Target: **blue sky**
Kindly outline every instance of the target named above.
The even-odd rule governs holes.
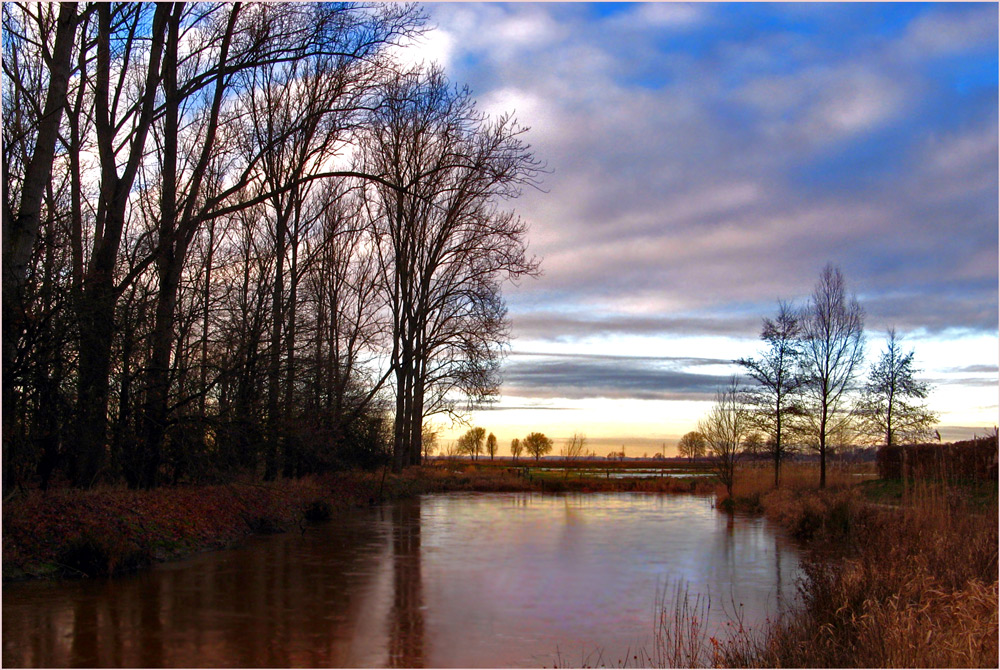
[[[528,191],[512,205],[531,225],[531,250],[543,259],[544,277],[506,289],[515,340],[505,368],[504,398],[495,409],[473,417],[505,441],[535,428],[559,438],[586,431],[596,446],[624,442],[639,454],[654,444],[670,444],[703,414],[718,383],[734,370],[725,361],[755,352],[761,317],[773,314],[778,299],[804,302],[827,261],[839,266],[866,309],[870,359],[875,359],[889,325],[902,331],[936,390],[932,400],[949,435],[971,434],[997,422],[998,296],[998,17],[996,4],[617,4],[444,3],[424,5],[434,26],[413,58],[442,62],[455,84],[469,84],[485,112],[515,112],[539,158],[549,165],[542,192]]]

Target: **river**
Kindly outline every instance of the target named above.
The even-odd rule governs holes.
[[[711,599],[710,626],[724,633],[724,620],[742,605],[744,623],[755,626],[793,600],[800,562],[797,548],[764,519],[725,515],[713,509],[710,497],[619,493],[566,495],[512,494],[436,494],[336,516],[331,522],[280,535],[253,537],[236,549],[204,553],[119,578],[16,583],[3,585],[3,666],[221,667],[518,667],[614,665],[639,649],[652,650],[657,593],[670,595],[678,584]]]

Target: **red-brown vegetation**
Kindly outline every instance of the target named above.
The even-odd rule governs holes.
[[[997,435],[948,444],[924,444],[888,447],[882,447],[878,450],[877,459],[879,476],[884,479],[901,479],[905,475],[908,479],[921,478],[983,480],[997,480]]]

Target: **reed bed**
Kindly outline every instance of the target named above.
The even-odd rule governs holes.
[[[781,489],[773,490],[753,473],[743,473],[742,488],[734,494],[757,499],[765,514],[800,538],[810,540],[801,588],[802,609],[755,632],[734,627],[737,632],[724,642],[706,642],[691,635],[692,625],[677,608],[667,613],[672,617],[670,634],[660,631],[657,647],[677,648],[677,640],[685,640],[683,655],[671,654],[659,665],[676,667],[685,658],[701,659],[693,665],[721,667],[998,667],[998,512],[995,482],[988,500],[978,491],[940,481],[909,482],[898,505],[870,502],[849,479],[830,476],[828,490],[815,490],[815,468],[812,487],[807,484],[808,474],[789,467]],[[702,648],[695,653],[688,648],[696,641]]]

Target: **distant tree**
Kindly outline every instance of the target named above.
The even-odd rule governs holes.
[[[677,447],[679,455],[693,460],[704,456],[706,452],[706,446],[705,437],[700,431],[690,431],[683,436],[679,442]]]
[[[735,478],[736,466],[742,455],[742,447],[752,428],[750,412],[736,377],[733,377],[725,388],[718,391],[714,405],[706,417],[699,421],[698,426],[707,444],[712,468],[722,484],[726,487],[728,497],[732,497]]]
[[[510,449],[514,461],[516,461],[521,454],[523,449],[520,439],[514,438],[511,443]]]
[[[425,424],[422,429],[421,443],[423,452],[423,458],[426,459],[433,455],[437,445],[437,441],[438,431],[432,424]]]
[[[868,433],[877,438],[881,438],[886,446],[929,439],[932,432],[931,428],[938,418],[936,414],[928,410],[924,402],[930,391],[929,384],[916,379],[915,375],[920,371],[913,366],[914,350],[904,353],[901,344],[901,337],[890,327],[885,349],[878,361],[871,366],[861,407]]]
[[[541,433],[537,432],[532,432],[523,440],[523,445],[528,454],[533,455],[537,462],[541,456],[550,453],[553,447],[552,440]]]
[[[743,443],[742,451],[745,456],[755,464],[757,460],[761,458],[767,453],[769,446],[762,433],[755,431],[748,434]],[[750,420],[754,419],[751,413]]]
[[[813,447],[820,455],[820,489],[825,487],[829,436],[853,418],[848,398],[864,356],[863,310],[855,297],[847,297],[844,279],[839,269],[829,263],[824,269],[813,293],[811,301],[802,316],[801,355],[804,394],[807,405],[806,419]]]
[[[584,453],[587,437],[581,433],[574,433],[572,437],[568,439],[562,450],[562,456],[566,458],[580,458]]]
[[[754,421],[768,436],[766,446],[773,460],[775,488],[779,486],[781,462],[786,458],[790,419],[801,413],[799,394],[803,379],[797,372],[797,367],[802,350],[799,337],[802,329],[799,317],[790,305],[781,301],[776,319],[764,318],[760,339],[769,345],[759,358],[741,358],[736,361],[757,384],[750,392],[749,400],[755,408]]]
[[[489,456],[491,461],[493,460],[497,452],[498,448],[498,444],[496,436],[491,432],[488,436],[486,440],[486,452]]]
[[[467,454],[476,460],[483,449],[483,445],[486,433],[484,428],[479,427],[475,427],[470,429],[459,438],[458,445],[459,453]]]

